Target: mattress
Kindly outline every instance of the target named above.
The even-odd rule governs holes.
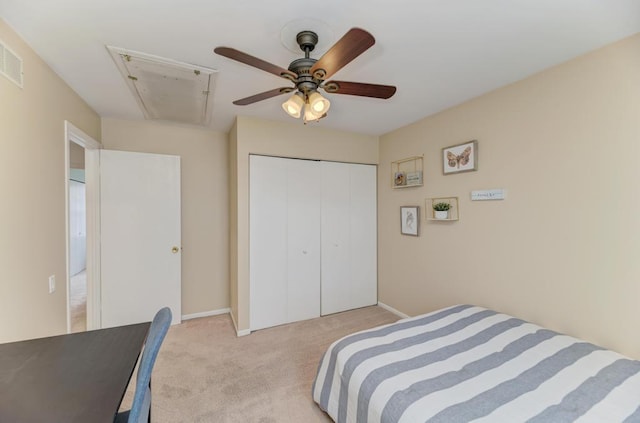
[[[640,422],[640,362],[575,338],[552,331],[502,313],[471,305],[459,305],[346,336],[333,343],[322,358],[313,387],[313,399],[336,422],[380,423],[403,422],[583,422]]]

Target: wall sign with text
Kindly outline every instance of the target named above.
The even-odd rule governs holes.
[[[504,200],[506,196],[506,189],[489,189],[487,190],[475,190],[471,192],[471,200],[474,201],[499,200]]]

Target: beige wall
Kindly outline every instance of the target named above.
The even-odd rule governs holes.
[[[640,180],[640,34],[566,63],[381,137],[379,184],[379,269],[380,301],[411,315],[458,303],[474,303],[507,312],[640,358],[640,337],[638,333],[640,286],[640,194],[637,187]],[[399,206],[416,204],[424,207],[425,196],[458,196],[460,200],[460,222],[426,222],[423,214],[420,238],[399,235]],[[479,171],[442,176],[441,148],[474,139],[479,141]],[[425,187],[392,191],[389,179],[390,161],[421,154],[425,154]],[[506,201],[470,202],[470,190],[504,187],[508,192]]]
[[[227,135],[215,131],[182,125],[142,121],[102,119],[102,141],[105,149],[176,155],[181,157],[182,257],[182,315],[213,311],[229,307],[228,238],[228,171],[227,166],[228,154]]]
[[[66,332],[65,185],[65,164],[64,121],[68,120],[88,134],[98,139],[100,135],[100,119],[24,42],[21,38],[0,19],[0,38],[24,60],[24,89],[19,88],[7,79],[0,76],[0,213],[0,342],[62,333]],[[57,280],[57,290],[52,294],[48,293],[48,276],[54,274]]]
[[[262,120],[246,117],[238,117],[236,123],[235,144],[237,151],[231,156],[237,160],[237,197],[233,197],[237,203],[237,220],[235,249],[231,254],[237,269],[231,270],[237,280],[237,305],[232,303],[232,308],[235,312],[234,317],[238,331],[249,329],[249,154],[261,154],[288,157],[374,164],[378,163],[378,137],[351,133],[302,124],[301,120],[284,123]]]
[[[238,271],[238,250],[237,246],[238,222],[238,218],[237,214],[238,210],[238,187],[237,182],[238,178],[237,171],[237,121],[235,121],[229,135],[229,156],[228,161],[229,173],[228,177],[229,183],[229,254],[230,258],[229,263],[229,283],[231,316],[235,320],[238,315],[238,281],[237,277]]]

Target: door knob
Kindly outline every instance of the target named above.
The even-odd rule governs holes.
[[[178,248],[180,247],[174,246],[173,246],[171,250],[174,254],[178,253],[180,249]]]

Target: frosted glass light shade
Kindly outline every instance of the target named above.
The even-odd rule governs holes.
[[[304,114],[304,122],[316,121],[322,118],[324,114],[319,114],[315,113],[309,103],[307,103],[306,105],[305,103]]]
[[[302,109],[305,103],[302,93],[298,92],[291,96],[288,100],[283,103],[282,106],[286,113],[295,118],[299,118],[301,115]]]
[[[316,115],[321,116],[329,110],[330,106],[330,102],[316,91],[313,91],[308,97],[311,108]]]

